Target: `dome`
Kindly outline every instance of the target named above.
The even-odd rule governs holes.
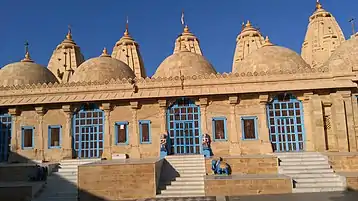
[[[235,73],[246,73],[250,72],[252,73],[269,72],[272,74],[278,74],[281,72],[287,72],[298,71],[302,69],[310,68],[310,66],[295,52],[285,47],[275,46],[270,43],[268,39],[266,39],[265,43],[262,47],[248,55],[243,61],[239,63]]]
[[[0,86],[8,86],[19,85],[34,84],[53,83],[58,82],[57,78],[46,68],[40,65],[33,62],[30,58],[29,54],[27,53],[25,58],[20,62],[12,63],[4,66],[0,72]]]
[[[341,44],[333,53],[329,59],[325,62],[324,66],[328,67],[331,72],[352,72],[352,70],[358,67],[358,35],[355,35],[350,39]]]
[[[186,50],[186,51],[177,52],[172,55],[168,57],[160,64],[155,73],[152,77],[173,77],[181,75],[188,76],[206,74],[216,74],[216,71],[212,65],[201,55],[194,53],[190,52]]]
[[[134,78],[135,76],[131,68],[123,62],[119,60],[113,58],[108,55],[105,48],[102,55],[98,57],[90,59],[81,64],[70,79],[71,82],[88,82],[101,81],[113,79],[123,79]]]

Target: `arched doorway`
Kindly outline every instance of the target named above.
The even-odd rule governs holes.
[[[273,99],[267,106],[268,125],[269,127],[270,139],[274,152],[292,152],[303,151],[305,147],[304,125],[303,116],[303,110],[302,103],[293,96],[289,94],[280,94]]]
[[[10,151],[11,139],[12,120],[11,115],[2,113],[1,115],[0,113],[0,162],[3,162],[8,160],[9,152]]]
[[[104,112],[97,107],[99,106],[92,104],[85,104],[87,105],[82,105],[80,109],[74,114],[73,121],[73,137],[74,157],[79,158],[100,158],[103,152],[104,136]]]
[[[175,101],[167,110],[167,123],[169,135],[171,142],[171,154],[201,154],[201,141],[200,118],[200,107],[194,104],[194,102],[189,99],[185,98],[180,98]]]

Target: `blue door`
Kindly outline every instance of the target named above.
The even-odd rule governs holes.
[[[86,107],[82,107],[77,113],[75,113],[73,121],[74,121],[73,142],[75,158],[101,158],[104,148],[104,144],[103,146],[104,140],[104,112],[93,105],[87,105]]]
[[[4,115],[0,115],[0,162],[3,162],[8,160],[9,153],[11,141],[11,131],[12,121],[11,116],[7,114],[2,114]]]
[[[194,104],[190,99],[181,98],[176,101],[173,105],[168,108],[167,116],[169,136],[171,141],[171,153],[176,154],[201,154],[201,142],[200,119],[200,108]]]
[[[268,125],[269,127],[270,139],[274,152],[292,152],[303,151],[305,146],[303,116],[303,111],[301,102],[291,95],[280,95],[267,105]]]

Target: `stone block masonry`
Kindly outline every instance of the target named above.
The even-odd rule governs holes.
[[[339,172],[358,172],[358,153],[356,152],[331,152],[327,153],[323,153],[328,157],[330,164],[334,170],[334,171]]]
[[[157,182],[157,178],[160,177],[159,172],[155,169],[162,169],[157,163],[161,163],[161,160],[155,159],[126,159],[124,160],[100,161],[100,162],[79,166],[78,173],[79,197],[80,201],[111,200],[139,199],[144,198],[153,198],[156,196]]]

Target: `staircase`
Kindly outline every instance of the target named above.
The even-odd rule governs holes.
[[[159,193],[157,196],[158,198],[169,197],[205,197],[204,180],[204,175],[206,175],[205,160],[203,155],[186,155],[184,156],[167,156],[164,161],[162,170],[161,177],[159,184]]]
[[[99,159],[82,159],[80,160],[74,159],[72,160],[65,160],[61,161],[59,167],[58,172],[53,172],[52,175],[47,178],[47,184],[44,190],[34,201],[48,201],[52,200],[57,201],[77,201],[78,190],[77,185],[77,180],[78,166],[84,164],[91,163],[96,161]]]
[[[316,192],[325,192],[340,191],[344,191],[346,186],[345,178],[334,173],[334,172],[330,165],[327,157],[317,152],[302,152],[298,153],[278,153],[274,154],[280,159],[279,168],[279,173],[289,176],[293,179],[293,193]]]

